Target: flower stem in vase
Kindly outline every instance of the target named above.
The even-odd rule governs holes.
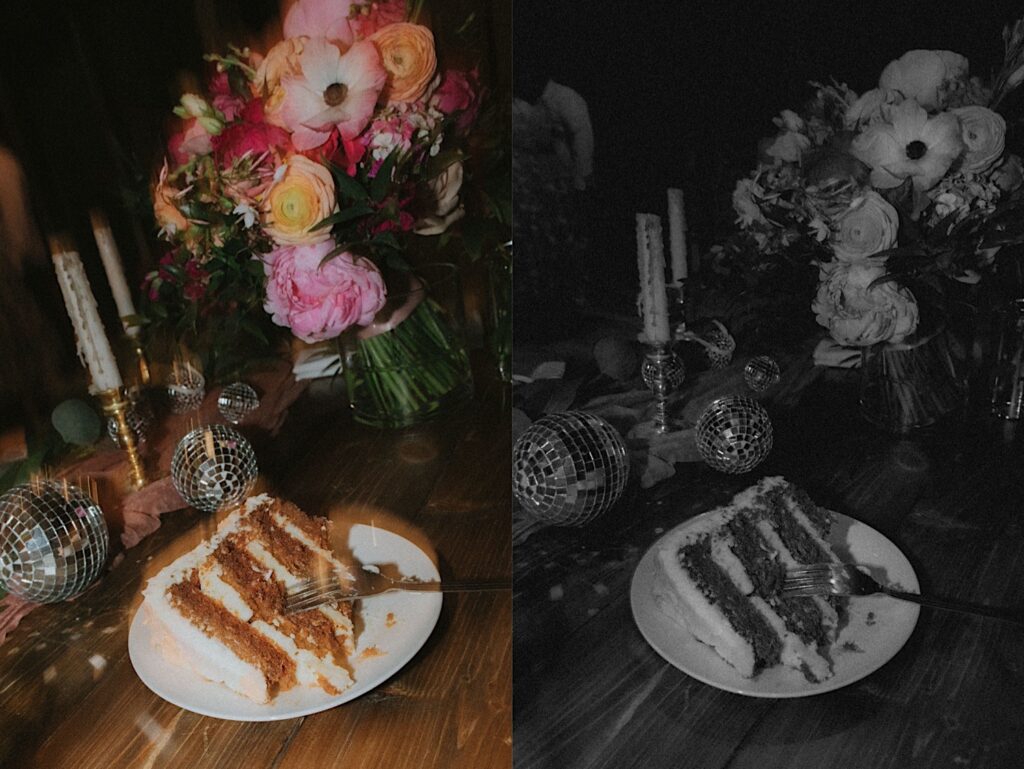
[[[346,375],[350,402],[356,421],[378,427],[403,427],[428,419],[447,410],[451,406],[466,399],[472,393],[472,379],[468,356],[461,339],[449,322],[445,309],[428,295],[420,301],[412,312],[391,329],[368,337],[357,336],[346,341]]]
[[[885,430],[899,434],[930,425],[954,411],[963,401],[964,390],[949,352],[944,330],[940,328],[927,334],[921,334],[902,344],[880,344],[863,350],[862,361],[861,412],[868,421]]]

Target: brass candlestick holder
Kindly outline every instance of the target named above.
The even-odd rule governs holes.
[[[655,394],[654,431],[663,434],[671,431],[667,407],[668,395],[682,384],[685,378],[685,369],[682,360],[670,348],[667,343],[649,343],[641,369],[641,375],[646,386]]]
[[[151,376],[149,364],[145,349],[138,335],[133,336],[129,334],[129,339],[132,345],[136,360],[137,368],[139,376],[139,383],[142,388],[147,388],[151,383]]]
[[[669,308],[669,322],[674,340],[680,340],[687,331],[686,317],[687,305],[686,279],[682,279],[668,286]]]
[[[146,480],[142,462],[140,457],[135,433],[129,424],[127,417],[127,410],[131,406],[124,388],[114,388],[98,392],[103,412],[106,416],[114,421],[117,431],[119,445],[125,450],[130,464],[129,483],[132,490],[138,490],[146,484]]]

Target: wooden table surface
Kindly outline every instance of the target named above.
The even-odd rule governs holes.
[[[164,515],[162,527],[136,547],[94,587],[72,602],[41,607],[29,615],[0,648],[0,766],[90,769],[133,767],[243,768],[384,767],[391,769],[508,767],[511,762],[511,591],[445,595],[439,622],[420,652],[389,680],[356,700],[311,716],[270,722],[236,722],[201,716],[172,705],[151,692],[137,676],[128,657],[128,631],[146,578],[211,531],[212,518],[189,510]],[[442,577],[511,577],[509,389],[485,373],[477,376],[477,398],[448,417],[406,430],[382,431],[355,425],[348,415],[341,395],[315,387],[299,398],[278,438],[255,442],[263,487],[340,523],[372,520],[436,552]]]
[[[514,544],[515,766],[519,769],[663,769],[807,769],[1004,768],[1024,765],[1024,626],[924,608],[908,643],[882,667],[861,680],[831,692],[796,699],[761,699],[726,692],[687,676],[648,646],[633,620],[629,598],[630,580],[641,557],[665,530],[722,503],[763,476],[779,474],[806,489],[817,502],[865,522],[893,540],[912,563],[925,592],[976,602],[1024,608],[1024,439],[1015,436],[1013,423],[1000,423],[977,413],[904,440],[873,431],[856,413],[855,388],[824,380],[812,386],[797,409],[772,412],[776,446],[764,464],[742,477],[719,474],[702,465],[680,465],[680,473],[644,492],[631,485],[619,505],[604,517],[580,529],[545,528]]]

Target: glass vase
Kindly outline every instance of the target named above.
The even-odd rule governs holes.
[[[926,331],[920,330],[901,344],[882,343],[862,349],[860,411],[866,420],[881,429],[894,434],[903,434],[934,424],[963,405],[966,395],[966,384],[959,374],[949,346],[946,330],[944,326]]]
[[[998,335],[993,351],[993,361],[990,384],[991,402],[991,413],[997,417],[1009,420],[1019,420],[1024,414],[1024,299],[1018,299],[1003,308],[999,314]]]
[[[356,421],[379,428],[398,428],[413,425],[447,412],[473,395],[473,380],[463,335],[461,282],[455,264],[426,265],[404,278],[405,286],[395,289],[395,278],[390,279],[388,302],[371,326],[343,337],[344,368],[350,406]]]
[[[510,242],[490,256],[487,266],[488,282],[488,322],[486,331],[488,347],[496,363],[498,374],[503,382],[512,382],[512,243]]]

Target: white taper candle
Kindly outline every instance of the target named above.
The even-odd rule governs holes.
[[[671,270],[673,283],[677,285],[687,278],[688,274],[685,211],[683,190],[676,188],[669,188],[667,193],[668,201],[669,225],[669,237],[671,260]]]
[[[120,255],[107,219],[101,211],[93,210],[89,214],[95,240],[122,324],[126,333],[133,337],[139,335],[139,327],[125,320],[136,314],[131,292],[126,280]]]
[[[668,343],[670,338],[665,277],[665,264],[661,220],[657,215],[637,213],[636,218],[636,231],[640,285],[639,302],[646,340],[651,343]]]
[[[89,371],[93,387],[97,392],[121,387],[123,382],[101,320],[95,299],[79,255],[73,251],[60,251],[53,254],[53,261],[57,277],[67,310],[75,331],[79,358]]]

